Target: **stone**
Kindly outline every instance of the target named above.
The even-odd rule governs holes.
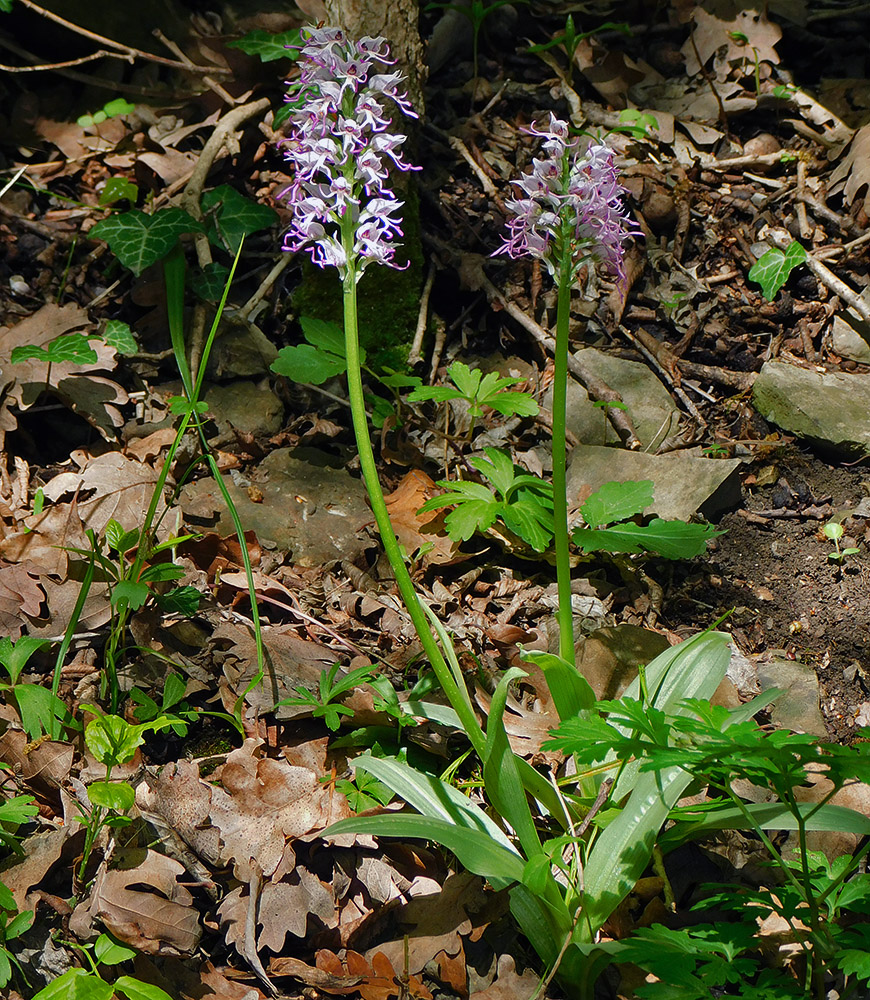
[[[209,415],[220,424],[226,422],[239,431],[257,437],[277,434],[284,424],[284,408],[282,402],[269,385],[267,379],[259,383],[240,381],[221,386],[213,386],[207,389],[204,397],[209,406]]]
[[[771,704],[771,719],[778,727],[821,737],[827,737],[827,731],[820,707],[820,693],[817,675],[811,666],[800,661],[776,657],[757,663],[758,679],[762,692],[776,687],[784,692]]]
[[[870,324],[863,322],[853,310],[847,310],[846,314],[836,314],[833,319],[831,333],[833,350],[839,355],[862,364],[870,364]]]
[[[823,374],[779,361],[769,361],[764,364],[753,386],[753,402],[756,409],[766,420],[826,451],[841,457],[858,458],[870,455],[870,422],[866,421],[870,408],[870,375],[839,373]]]
[[[616,448],[581,445],[572,449],[567,475],[569,504],[580,502],[607,482],[652,480],[654,484],[654,502],[645,512],[662,518],[687,520],[696,513],[712,518],[741,502],[740,484],[737,472],[741,464],[738,459],[715,459],[687,456],[679,452],[655,455]]]
[[[616,357],[592,348],[577,351],[575,356],[588,370],[601,378],[612,389],[620,394],[643,447],[652,450],[676,429],[680,414],[667,390],[645,364]],[[591,445],[620,444],[620,440],[602,408],[595,405],[581,385],[573,378],[568,381],[567,398],[567,426],[580,442]],[[552,408],[552,391],[544,399],[545,407]]]
[[[639,663],[647,664],[671,645],[661,633],[629,624],[607,626],[597,629],[576,644],[576,662],[578,670],[590,684],[599,700],[619,698],[637,675]]]
[[[363,551],[372,546],[372,540],[362,529],[373,520],[362,481],[351,476],[338,459],[314,448],[281,448],[267,455],[249,481],[231,473],[223,478],[246,530],[253,530],[262,544],[291,554],[294,563],[301,566],[320,565],[342,559],[353,561]],[[210,522],[221,535],[230,535],[234,528],[217,484],[210,478],[204,478],[184,486],[180,498],[181,510],[193,521]]]

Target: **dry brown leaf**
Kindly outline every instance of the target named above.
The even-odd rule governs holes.
[[[58,790],[69,776],[74,756],[73,746],[62,742],[44,741],[32,746],[25,733],[20,730],[7,729],[0,738],[0,761],[6,764],[15,772],[26,787],[41,802],[55,806],[59,804]]]
[[[125,454],[131,455],[142,463],[157,457],[164,448],[168,448],[174,440],[176,435],[175,428],[167,427],[152,432],[145,437],[137,438],[128,441],[125,447]]]
[[[80,928],[97,918],[115,936],[139,951],[154,955],[185,955],[194,951],[201,937],[198,910],[192,906],[193,896],[177,879],[186,871],[179,862],[150,850],[132,849],[116,853],[113,863],[119,865],[111,870],[102,869],[95,880],[86,908],[78,907],[71,919],[71,929],[78,933]]]
[[[431,546],[422,556],[423,565],[448,565],[462,560],[463,556],[458,553],[456,544],[449,539],[443,526],[443,512],[438,510],[418,515],[418,510],[426,501],[439,492],[434,481],[422,470],[412,470],[405,475],[395,490],[385,497],[390,519],[400,543],[409,555],[424,546]]]
[[[257,912],[258,934],[256,944],[258,952],[267,947],[275,955],[283,950],[286,935],[290,934],[301,940],[321,927],[335,927],[338,921],[334,897],[330,889],[311,872],[298,868],[281,882],[265,884],[260,895]],[[227,895],[218,908],[221,924],[228,942],[244,955],[247,912],[249,904],[249,895],[244,887],[239,887]],[[309,929],[309,916],[315,917],[316,921]]]
[[[22,564],[0,566],[0,630],[14,640],[18,638],[26,622],[22,615],[35,619],[39,619],[41,606],[46,594],[35,578],[38,572],[32,563],[26,562]]]
[[[11,891],[19,910],[27,910],[27,895],[33,887],[40,884],[54,865],[60,860],[63,849],[72,832],[68,827],[31,835],[24,843],[25,857],[19,860],[14,856],[5,860],[0,866],[0,879]]]
[[[859,129],[855,134],[845,155],[831,175],[832,189],[835,182],[843,182],[842,187],[845,200],[849,205],[864,192],[863,208],[866,214],[870,214],[870,123]]]
[[[489,987],[473,994],[475,1000],[526,1000],[535,994],[540,984],[540,977],[528,968],[520,976],[516,970],[515,959],[506,953],[498,957],[496,977]]]
[[[741,76],[750,76],[755,72],[756,59],[761,63],[779,64],[779,57],[774,48],[783,35],[780,27],[769,20],[762,11],[743,8],[726,0],[696,7],[693,16],[693,34],[682,47],[688,75],[694,75],[713,58],[716,78],[724,81],[735,65],[742,67]],[[743,42],[740,36],[745,36],[749,41]],[[700,58],[700,66],[695,51],[695,47]]]
[[[84,524],[99,534],[110,519],[116,520],[127,530],[142,525],[159,474],[153,469],[116,452],[108,452],[90,460],[80,472],[64,472],[49,481],[44,488],[46,498],[57,503],[65,495],[77,496],[77,508]],[[162,496],[157,505],[157,517],[162,512],[164,505]],[[168,528],[163,527],[161,537],[168,537]]]
[[[287,840],[303,837],[351,814],[344,796],[319,783],[316,775],[307,768],[293,767],[285,761],[255,757],[255,752],[263,741],[249,738],[241,748],[230,753],[221,773],[222,788],[199,779],[197,765],[183,761],[166,766],[157,778],[137,788],[137,803],[141,810],[161,815],[202,859],[213,865],[233,863],[235,876],[247,884],[255,874],[255,867],[266,876],[278,880],[294,867],[295,857]]]
[[[317,951],[316,961],[317,967],[337,978],[352,977],[358,982],[356,989],[364,1000],[389,1000],[393,997],[411,996],[425,1000],[431,1000],[432,994],[413,974],[405,981],[404,976],[400,978],[390,960],[381,952],[376,952],[371,959],[371,964],[360,954],[351,950],[347,950],[344,965],[334,953],[325,949]]]

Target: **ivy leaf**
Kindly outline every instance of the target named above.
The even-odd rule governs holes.
[[[173,249],[183,233],[202,232],[203,226],[189,214],[178,208],[164,208],[150,215],[136,209],[100,221],[89,232],[89,236],[105,240],[117,258],[137,276],[148,267],[160,260]]]
[[[218,302],[223,293],[230,270],[223,264],[215,261],[207,265],[199,271],[193,272],[189,278],[189,284],[194,293],[207,302]]]
[[[584,552],[603,551],[629,553],[652,552],[667,559],[685,559],[704,554],[707,540],[723,533],[710,525],[692,524],[677,520],[666,521],[655,517],[647,526],[640,526],[630,522],[601,529],[578,528],[573,531],[573,540]]]
[[[770,249],[753,265],[748,274],[749,279],[759,284],[766,299],[770,302],[786,282],[794,268],[803,263],[807,260],[807,253],[800,243],[794,241],[783,251],[778,248]]]
[[[210,233],[209,237],[213,243],[224,247],[233,255],[237,254],[243,238],[253,233],[271,227],[279,218],[274,210],[245,197],[229,185],[223,184],[204,194],[201,200],[204,213],[215,209],[214,223],[216,232]]]
[[[83,365],[96,363],[98,359],[97,352],[90,346],[87,335],[79,333],[62,334],[53,340],[45,347],[40,347],[33,345],[24,345],[13,349],[10,355],[10,361],[14,364],[29,360],[39,360],[50,364],[67,363]]]
[[[103,338],[107,344],[123,355],[132,355],[138,353],[138,345],[128,324],[117,320],[108,320]]]
[[[249,32],[240,39],[227,43],[227,47],[239,49],[249,55],[257,55],[262,62],[268,62],[283,58],[287,58],[295,60],[298,56],[298,49],[292,48],[300,44],[300,34],[298,29],[289,30],[281,33],[270,33],[258,28]]]
[[[600,489],[589,497],[580,509],[585,522],[591,527],[597,527],[628,519],[643,512],[653,501],[654,485],[651,480],[618,482],[613,481],[603,484]]]

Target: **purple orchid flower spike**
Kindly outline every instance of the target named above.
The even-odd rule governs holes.
[[[495,254],[503,253],[513,258],[529,256],[543,260],[552,274],[556,276],[567,254],[576,269],[591,259],[600,264],[623,285],[625,281],[623,242],[637,229],[623,207],[622,200],[625,190],[619,183],[612,151],[603,143],[592,143],[585,152],[579,152],[579,138],[570,139],[568,124],[551,114],[549,126],[543,129],[529,128],[527,133],[542,137],[544,157],[533,159],[532,169],[513,182],[522,192],[521,196],[505,203],[514,216],[507,223],[509,235]]]
[[[365,37],[354,43],[338,28],[305,28],[299,57],[300,77],[286,99],[294,104],[289,137],[283,142],[285,159],[291,164],[295,181],[281,194],[294,213],[283,247],[290,251],[306,250],[320,267],[337,266],[343,280],[351,263],[358,279],[368,263],[375,262],[402,269],[394,260],[396,237],[403,236],[398,213],[403,204],[386,186],[390,162],[401,171],[421,169],[404,161],[399,149],[407,137],[392,132],[387,100],[403,114],[417,118],[404,93],[400,93],[401,73],[376,71],[393,64],[386,39]],[[349,219],[353,225],[352,262],[342,248],[341,231]]]

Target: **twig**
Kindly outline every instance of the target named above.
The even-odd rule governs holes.
[[[756,378],[756,373],[735,372],[730,370],[689,361],[679,358],[677,364],[681,372],[690,377],[735,389],[741,392],[749,391],[752,387]]]
[[[213,67],[205,67],[178,61],[159,56],[113,40],[93,32],[81,26],[69,21],[57,14],[39,6],[31,0],[18,0],[22,5],[36,13],[63,26],[73,32],[123,54],[129,62],[133,62],[136,57],[177,69],[198,73],[225,75],[230,75],[231,71]]]
[[[797,165],[797,188],[796,195],[797,205],[796,209],[800,235],[803,239],[807,239],[811,236],[811,231],[807,214],[807,208],[805,200],[807,193],[806,179],[807,175],[807,166],[804,158],[799,158]]]
[[[433,260],[430,265],[421,295],[417,324],[414,337],[408,358],[408,365],[412,367],[418,363],[421,358],[422,344],[427,325],[429,301],[437,269]]]
[[[92,54],[63,62],[23,66],[16,66],[0,64],[0,71],[10,73],[22,73],[44,71],[54,71],[83,64],[104,58],[113,58],[128,61],[126,56],[121,53],[111,52],[104,50],[100,50]]]
[[[544,348],[552,356],[555,352],[555,340],[533,319],[506,298],[494,284],[483,273],[481,268],[482,285],[491,301],[495,300],[512,318],[526,329]],[[572,375],[582,383],[591,397],[596,400],[613,403],[623,403],[621,396],[590,370],[572,354],[568,353],[568,368]],[[618,407],[608,406],[605,414],[628,449],[637,450],[642,445],[626,412]]]
[[[263,280],[256,291],[240,310],[238,314],[239,318],[245,321],[250,320],[252,315],[261,302],[269,292],[278,278],[293,259],[293,254],[286,252],[282,252],[278,260]]]
[[[154,36],[179,58],[182,62],[192,70],[198,69],[174,41],[166,37],[160,29],[153,30]],[[203,82],[218,96],[231,107],[236,106],[240,101],[231,95],[209,75],[203,75]]]

